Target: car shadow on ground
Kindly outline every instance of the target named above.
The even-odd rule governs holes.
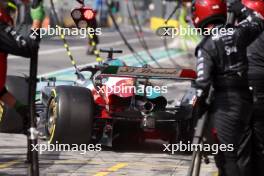
[[[146,140],[146,141],[139,143],[133,143],[133,141],[118,143],[119,144],[112,146],[114,147],[105,147],[104,145],[103,150],[106,151],[112,151],[122,153],[140,153],[159,154],[171,154],[171,153],[165,150],[165,145],[169,143],[167,141],[157,140]],[[187,155],[191,155],[191,153],[177,152],[174,154]]]

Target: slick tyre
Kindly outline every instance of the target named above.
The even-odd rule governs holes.
[[[0,105],[0,132],[7,133],[19,133],[23,130],[23,126],[22,117],[16,113],[17,112],[13,109],[3,105]],[[28,83],[26,79],[26,78],[18,76],[7,76],[6,85],[8,91],[12,93],[17,100],[26,105],[28,104]]]
[[[49,142],[55,144],[55,143],[64,144],[79,144],[89,144],[91,140],[91,136],[93,124],[94,108],[94,102],[92,94],[90,90],[86,88],[81,87],[67,86],[58,86],[52,91],[52,95],[50,99],[47,111],[47,120],[46,127],[49,138]]]

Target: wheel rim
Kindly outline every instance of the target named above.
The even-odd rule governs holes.
[[[54,135],[56,125],[57,113],[57,101],[56,103],[55,99],[52,99],[49,106],[48,117],[49,117],[48,120],[47,126],[48,132],[50,136],[50,141],[51,141]]]
[[[4,110],[3,105],[0,101],[0,121],[1,123],[3,118],[4,112]]]

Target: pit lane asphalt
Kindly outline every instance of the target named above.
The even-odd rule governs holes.
[[[120,175],[135,176],[141,175],[146,176],[154,176],[158,175],[165,176],[184,176],[186,174],[190,160],[190,156],[179,154],[172,155],[162,151],[164,141],[148,141],[140,146],[130,145],[121,150],[116,151],[105,149],[99,152],[87,152],[84,156],[77,152],[44,152],[40,157],[40,171],[41,175],[54,176],[82,176],[86,175],[91,176],[118,176]],[[0,176],[17,176],[26,175],[27,167],[24,163],[26,150],[26,139],[24,135],[4,134],[0,134]],[[39,74],[42,74],[66,68],[71,66],[68,58],[62,43],[59,39],[53,39],[51,40],[43,40],[41,44],[39,60]],[[95,57],[85,55],[87,41],[69,37],[69,42],[72,49],[72,52],[76,59],[78,64],[85,64],[95,62]],[[116,32],[106,31],[101,38],[101,46],[106,47],[112,47],[125,50],[120,56],[130,54]],[[28,61],[18,57],[10,56],[8,73],[11,74],[19,75],[28,73]],[[145,36],[150,49],[162,47],[162,41],[151,32],[147,32]],[[136,38],[132,33],[130,28],[125,28],[125,34],[134,48],[139,51],[142,50]],[[212,175],[215,170],[212,164],[202,166],[202,176],[207,176]],[[187,67],[195,65],[193,60],[178,58],[174,61]],[[170,61],[161,63],[166,67],[174,67]]]
[[[130,176],[136,176],[140,175],[149,176],[185,176],[187,171],[190,160],[190,156],[179,154],[172,155],[165,152],[163,152],[162,141],[149,141],[139,146],[131,145],[121,149],[113,151],[108,149],[103,149],[103,151],[97,152],[88,152],[85,154],[80,154],[80,152],[45,152],[40,155],[40,169],[41,175],[50,176],[123,176],[121,175]],[[24,164],[26,148],[26,136],[20,135],[0,134],[1,142],[1,146],[0,150],[1,154],[0,161],[0,176],[19,176],[26,175],[27,165]],[[211,164],[207,165],[203,164],[201,173],[201,176],[205,176],[214,175],[215,168]]]

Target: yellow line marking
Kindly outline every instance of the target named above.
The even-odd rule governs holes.
[[[7,162],[4,164],[0,164],[0,169],[4,169],[19,163],[22,161],[20,160],[14,160],[12,161]]]
[[[98,165],[107,164],[111,164],[114,162],[110,161],[96,161],[78,160],[69,159],[67,160],[62,160],[54,161],[54,164],[94,164]],[[171,164],[153,163],[135,162],[134,162],[130,164],[132,165],[141,168],[147,169],[150,168],[158,168],[162,167],[171,168],[169,167],[174,168],[175,166],[175,164]],[[212,171],[214,170],[216,170],[209,165],[203,165],[202,169],[210,171],[214,173],[216,173]],[[187,169],[190,167],[186,165],[177,165],[177,168],[180,169]],[[48,162],[42,162],[42,164],[51,164]],[[218,175],[214,175],[212,176],[216,176]]]
[[[128,164],[126,163],[120,163],[108,169],[108,171],[113,172],[117,171],[122,168],[126,167]]]
[[[218,176],[218,172],[213,172],[212,176]]]
[[[109,174],[111,172],[99,172],[94,176],[105,176]]]
[[[94,175],[95,176],[105,176],[111,173],[111,172],[115,172],[127,166],[129,164],[127,163],[119,163],[107,169],[106,170],[106,171],[99,172]]]

